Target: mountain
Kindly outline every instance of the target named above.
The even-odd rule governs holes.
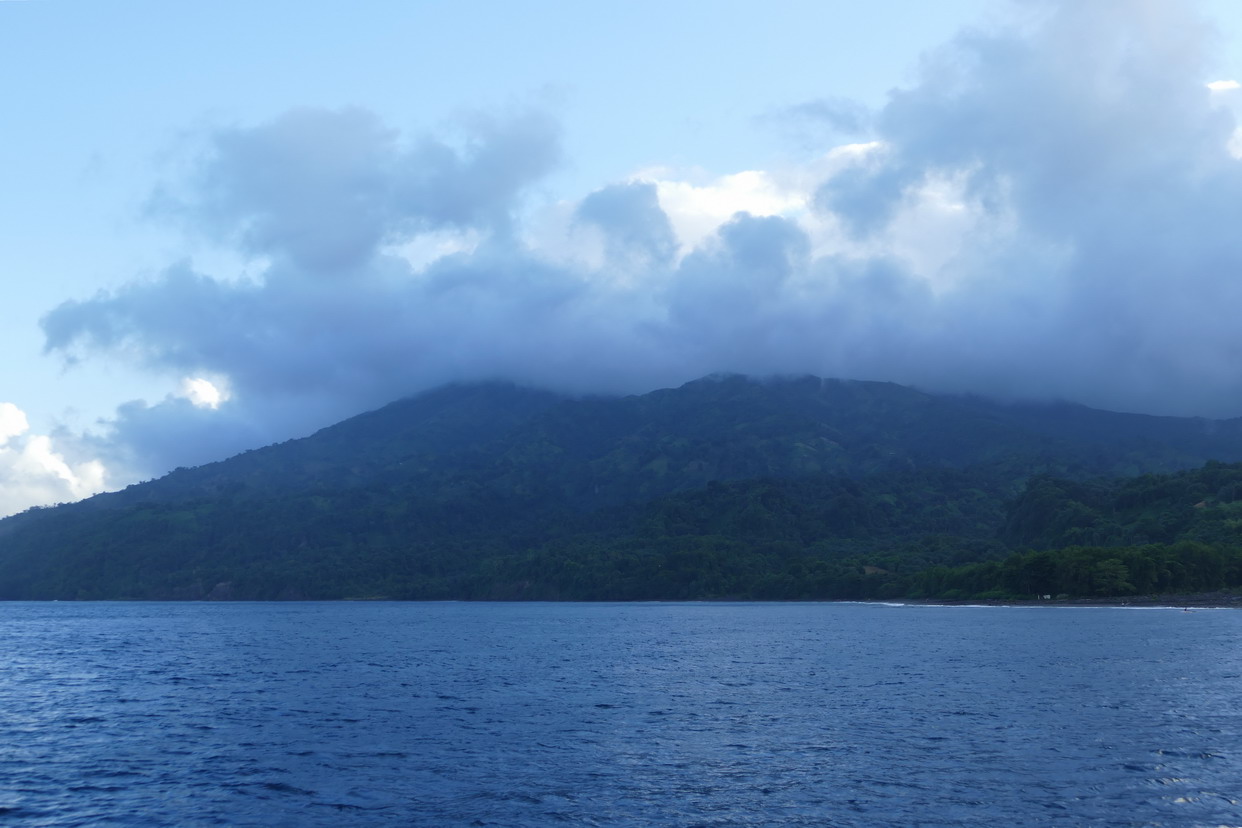
[[[709,377],[676,388],[623,398],[575,398],[504,384],[453,385],[400,401],[301,438],[76,503],[34,510],[0,521],[0,598],[247,598],[712,597],[780,593],[751,587],[795,559],[822,585],[851,573],[907,567],[957,564],[1008,553],[1008,507],[1032,476],[1077,481],[1194,468],[1206,461],[1242,461],[1242,420],[1217,421],[1110,413],[1071,405],[1001,404],[978,398],[936,396],[894,384],[803,377],[761,380],[729,375]],[[693,558],[686,571],[716,572],[715,579],[670,580],[670,555]],[[802,589],[793,574],[784,595]]]

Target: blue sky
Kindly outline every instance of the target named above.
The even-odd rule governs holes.
[[[1235,3],[994,1],[505,3],[76,2],[0,0],[0,59],[7,113],[0,136],[0,320],[0,514],[78,497],[293,436],[445,381],[503,378],[577,392],[641,392],[717,370],[850,376],[1010,398],[1063,398],[1121,410],[1213,416],[1242,415],[1242,340],[1229,312],[1242,297],[1236,126],[1242,12]]]

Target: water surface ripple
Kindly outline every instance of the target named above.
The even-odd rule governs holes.
[[[1242,823],[1242,611],[898,607],[832,604],[0,604],[0,823],[36,826],[114,825],[361,826],[643,826],[1216,826]]]

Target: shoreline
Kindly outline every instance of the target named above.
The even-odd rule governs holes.
[[[975,599],[951,600],[929,599],[905,599],[897,598],[890,601],[873,601],[868,603],[899,603],[914,606],[981,606],[1115,608],[1124,607],[1182,609],[1242,609],[1242,594],[1221,591],[1199,593],[1131,596],[1057,598],[1047,600],[1037,599]]]

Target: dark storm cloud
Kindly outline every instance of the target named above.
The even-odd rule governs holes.
[[[1233,317],[1242,300],[1242,177],[1228,147],[1235,119],[1206,89],[1208,31],[1178,2],[1047,3],[1038,27],[966,34],[924,59],[918,80],[874,113],[852,117],[878,142],[818,187],[815,208],[850,235],[850,244],[819,255],[806,223],[738,213],[694,251],[680,251],[653,184],[610,185],[583,198],[571,220],[603,234],[603,265],[565,264],[522,241],[522,197],[559,159],[555,128],[541,115],[473,122],[456,144],[428,137],[408,142],[364,111],[296,111],[263,126],[220,132],[188,196],[163,198],[161,208],[269,263],[254,281],[222,282],[182,264],[153,279],[58,307],[43,320],[48,350],[76,359],[106,352],[176,376],[227,376],[234,397],[214,411],[176,399],[121,408],[110,436],[132,467],[152,472],[286,437],[446,381],[502,378],[576,392],[642,391],[716,371],[799,373],[894,380],[938,390],[1077,400],[1104,407],[1179,414],[1242,414],[1242,330]],[[445,231],[468,231],[469,244],[423,268],[398,257],[393,247]],[[956,232],[960,242],[931,266],[893,241],[913,231],[925,248]]]

